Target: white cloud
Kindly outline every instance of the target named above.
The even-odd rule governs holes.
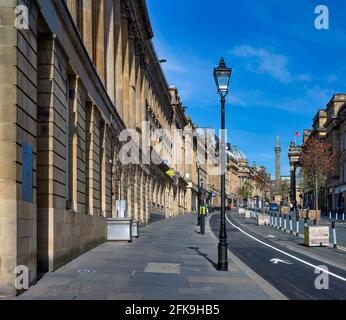
[[[231,50],[231,54],[237,57],[243,58],[247,58],[247,68],[252,71],[261,74],[267,74],[280,82],[285,83],[296,81],[310,81],[310,76],[306,74],[299,75],[295,78],[289,70],[288,65],[288,58],[283,55],[274,53],[264,48],[256,48],[246,45],[236,46]]]
[[[190,108],[206,108],[218,103],[215,85],[212,74],[214,66],[211,62],[203,59],[191,49],[187,48],[181,49],[169,46],[169,45],[159,39],[154,39],[156,49],[160,58],[167,59],[167,62],[162,65],[164,71],[169,85],[176,85],[183,102]],[[189,106],[190,101],[194,102],[194,106]]]
[[[314,101],[318,101],[320,104],[325,105],[329,102],[332,97],[333,93],[334,93],[333,90],[325,88],[323,89],[318,85],[314,85],[316,86],[311,87],[306,90],[306,94],[308,98],[312,99]]]

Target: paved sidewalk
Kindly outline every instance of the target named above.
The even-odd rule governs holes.
[[[215,263],[217,259],[217,240],[207,224],[206,236],[200,236],[198,227],[195,225],[196,215],[186,215],[166,220],[157,222],[140,230],[140,238],[131,243],[106,243],[74,260],[54,273],[48,274],[29,290],[15,299],[56,299],[71,300],[75,299],[144,300],[226,300],[285,299],[285,297],[268,283],[257,275],[230,253],[230,272],[218,272],[215,268]]]

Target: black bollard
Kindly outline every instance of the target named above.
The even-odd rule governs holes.
[[[205,214],[203,214],[201,215],[200,228],[200,233],[201,235],[205,235]]]

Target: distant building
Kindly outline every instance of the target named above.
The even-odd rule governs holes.
[[[332,171],[328,175],[325,186],[319,190],[319,208],[326,213],[332,211],[337,211],[341,212],[345,211],[346,203],[346,94],[335,94],[328,103],[325,109],[318,110],[313,120],[312,129],[304,130],[303,142],[303,146],[311,139],[318,138],[322,139],[331,145],[334,156],[334,163]],[[304,207],[314,208],[314,192],[308,189],[307,190],[299,189],[302,184],[303,179],[299,170],[298,174],[294,174],[295,178],[293,184],[291,181],[291,193],[296,184],[296,192],[302,200]],[[299,160],[302,150],[292,142],[290,147],[289,154],[291,165],[295,166],[294,171],[299,167]],[[291,177],[293,177],[292,173],[291,169]]]

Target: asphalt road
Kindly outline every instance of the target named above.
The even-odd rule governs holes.
[[[227,228],[229,247],[231,251],[253,270],[290,299],[297,300],[326,299],[346,299],[346,272],[328,264],[325,262],[316,260],[283,247],[278,244],[272,244],[266,239],[257,235],[251,234],[245,227],[238,224],[227,214]],[[329,272],[328,277],[329,289],[318,290],[315,286],[316,277],[321,277],[321,272],[317,273],[316,267],[326,266]],[[220,218],[220,214],[215,214],[210,219],[210,227],[217,237],[219,234]],[[273,260],[271,259],[279,259],[282,261]]]

